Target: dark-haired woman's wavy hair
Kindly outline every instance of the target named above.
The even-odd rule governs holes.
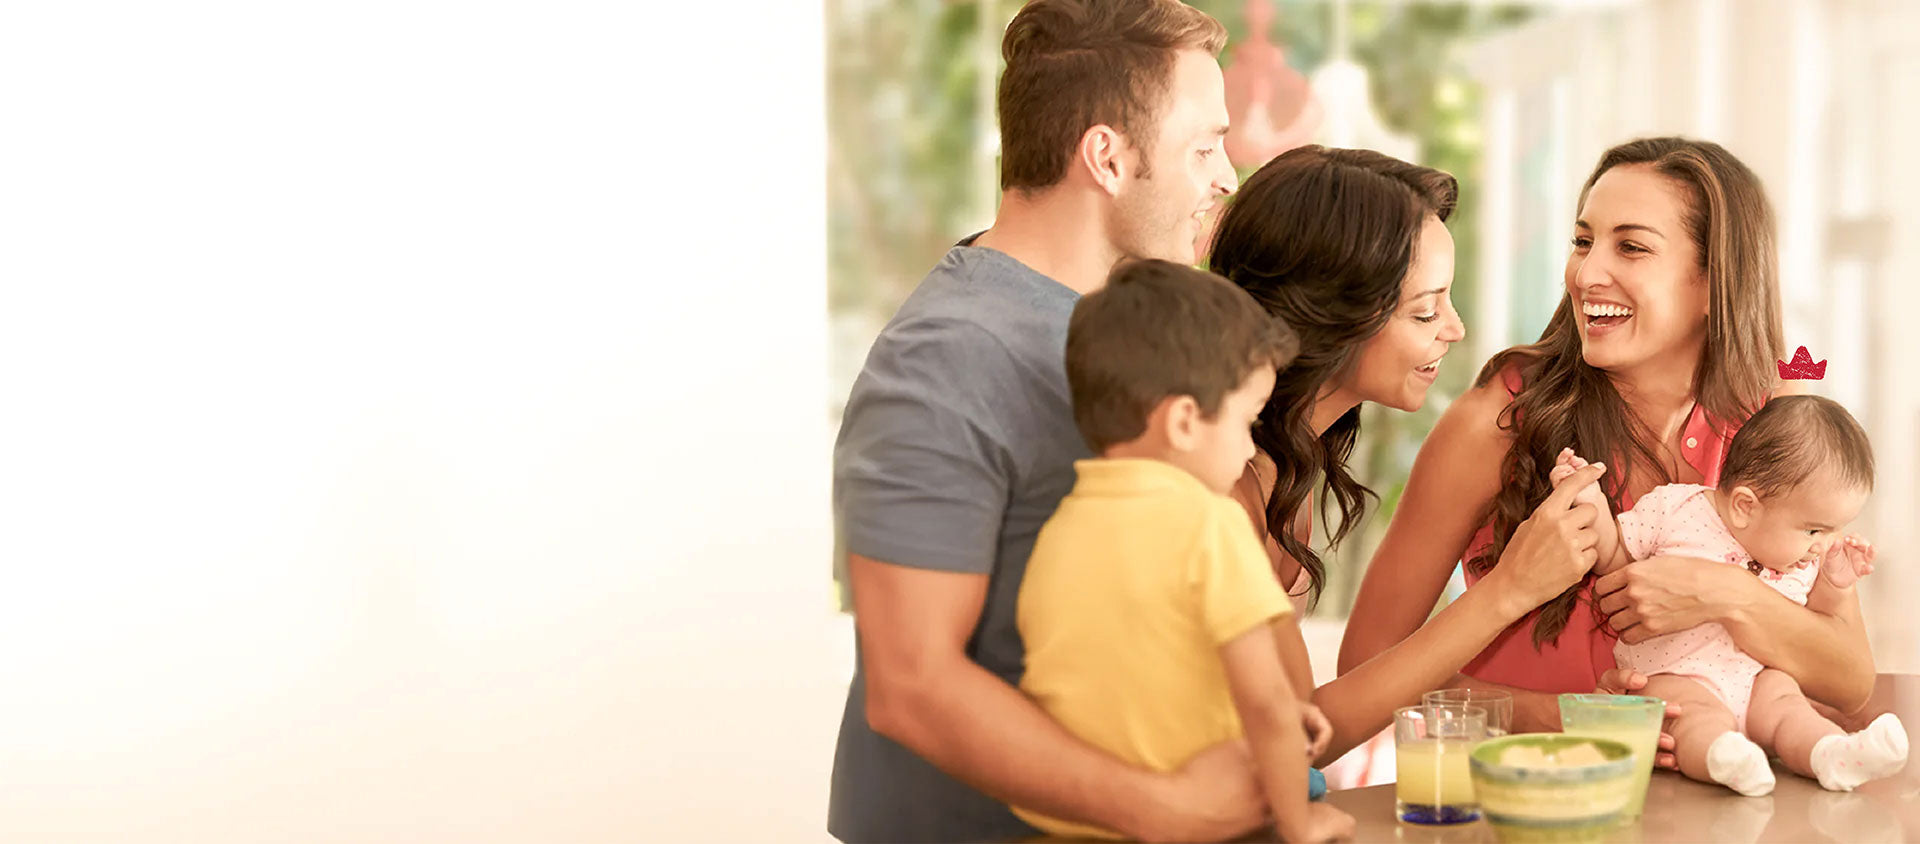
[[[1683,217],[1710,291],[1705,343],[1691,392],[1723,436],[1727,424],[1742,422],[1766,401],[1778,382],[1774,362],[1784,347],[1773,214],[1757,175],[1720,145],[1676,136],[1631,141],[1607,150],[1581,190],[1579,208],[1603,173],[1622,165],[1646,165],[1681,186],[1688,199]],[[1465,564],[1478,575],[1492,570],[1515,530],[1551,492],[1548,474],[1561,448],[1571,446],[1582,455],[1608,463],[1607,496],[1617,513],[1631,479],[1645,471],[1660,485],[1674,481],[1655,453],[1658,435],[1631,413],[1606,372],[1586,364],[1572,300],[1565,295],[1538,342],[1496,353],[1479,373],[1476,384],[1484,385],[1512,366],[1520,373],[1522,388],[1499,417],[1499,424],[1514,437],[1502,464],[1502,483],[1492,502],[1493,543]],[[1536,648],[1557,638],[1565,628],[1585,583],[1574,586],[1537,610],[1533,637]]]
[[[1367,150],[1331,149],[1315,145],[1297,148],[1273,159],[1247,180],[1220,221],[1210,255],[1210,268],[1245,289],[1264,309],[1298,333],[1300,352],[1281,373],[1253,435],[1254,442],[1277,466],[1277,478],[1266,506],[1267,531],[1309,574],[1309,595],[1317,597],[1325,583],[1325,563],[1290,529],[1317,482],[1340,510],[1330,541],[1337,544],[1355,528],[1372,491],[1355,479],[1345,466],[1359,435],[1360,408],[1354,407],[1316,438],[1311,424],[1314,404],[1355,368],[1363,343],[1384,327],[1399,304],[1402,284],[1414,261],[1421,228],[1429,215],[1446,220],[1457,200],[1457,182],[1451,175]]]

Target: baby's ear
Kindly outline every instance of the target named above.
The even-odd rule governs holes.
[[[1750,486],[1738,485],[1732,490],[1728,497],[1730,514],[1735,522],[1734,526],[1744,528],[1754,519],[1761,506],[1760,498]]]

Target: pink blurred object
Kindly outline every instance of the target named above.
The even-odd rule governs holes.
[[[1323,769],[1329,788],[1339,790],[1364,787],[1393,782],[1396,774],[1392,728],[1388,728],[1350,751]]]
[[[1249,36],[1231,49],[1232,63],[1224,72],[1230,128],[1224,142],[1230,161],[1238,168],[1255,168],[1291,149],[1310,143],[1325,114],[1306,77],[1287,66],[1283,49],[1269,41],[1268,33],[1275,15],[1272,0],[1248,0],[1245,10]]]

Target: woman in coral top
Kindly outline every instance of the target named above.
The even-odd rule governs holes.
[[[1420,450],[1402,500],[1363,581],[1341,648],[1340,670],[1350,670],[1413,633],[1427,619],[1456,563],[1464,563],[1469,589],[1494,570],[1515,529],[1552,490],[1547,475],[1562,447],[1604,460],[1610,468],[1601,483],[1617,512],[1662,483],[1716,484],[1727,442],[1745,419],[1780,388],[1775,363],[1783,348],[1773,216],[1756,175],[1717,144],[1674,138],[1633,141],[1607,151],[1583,189],[1564,276],[1566,294],[1539,342],[1499,352],[1482,369],[1475,387],[1450,406]],[[1646,681],[1613,669],[1613,636],[1633,642],[1711,622],[1722,623],[1746,652],[1796,678],[1808,696],[1844,711],[1857,709],[1871,692],[1874,674],[1857,600],[1825,585],[1816,586],[1805,608],[1790,602],[1745,570],[1688,558],[1656,557],[1572,587],[1506,630],[1456,678],[1455,685],[1513,689],[1516,730],[1558,730],[1557,693],[1576,691],[1631,691]]]

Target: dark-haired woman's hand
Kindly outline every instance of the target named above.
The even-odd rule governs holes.
[[[1518,526],[1488,579],[1503,581],[1503,595],[1510,596],[1509,612],[1515,619],[1548,601],[1582,580],[1595,564],[1597,535],[1594,525],[1600,514],[1592,505],[1575,503],[1582,491],[1598,481],[1605,471],[1605,465],[1597,463],[1581,467],[1565,480],[1535,509],[1534,514]]]

